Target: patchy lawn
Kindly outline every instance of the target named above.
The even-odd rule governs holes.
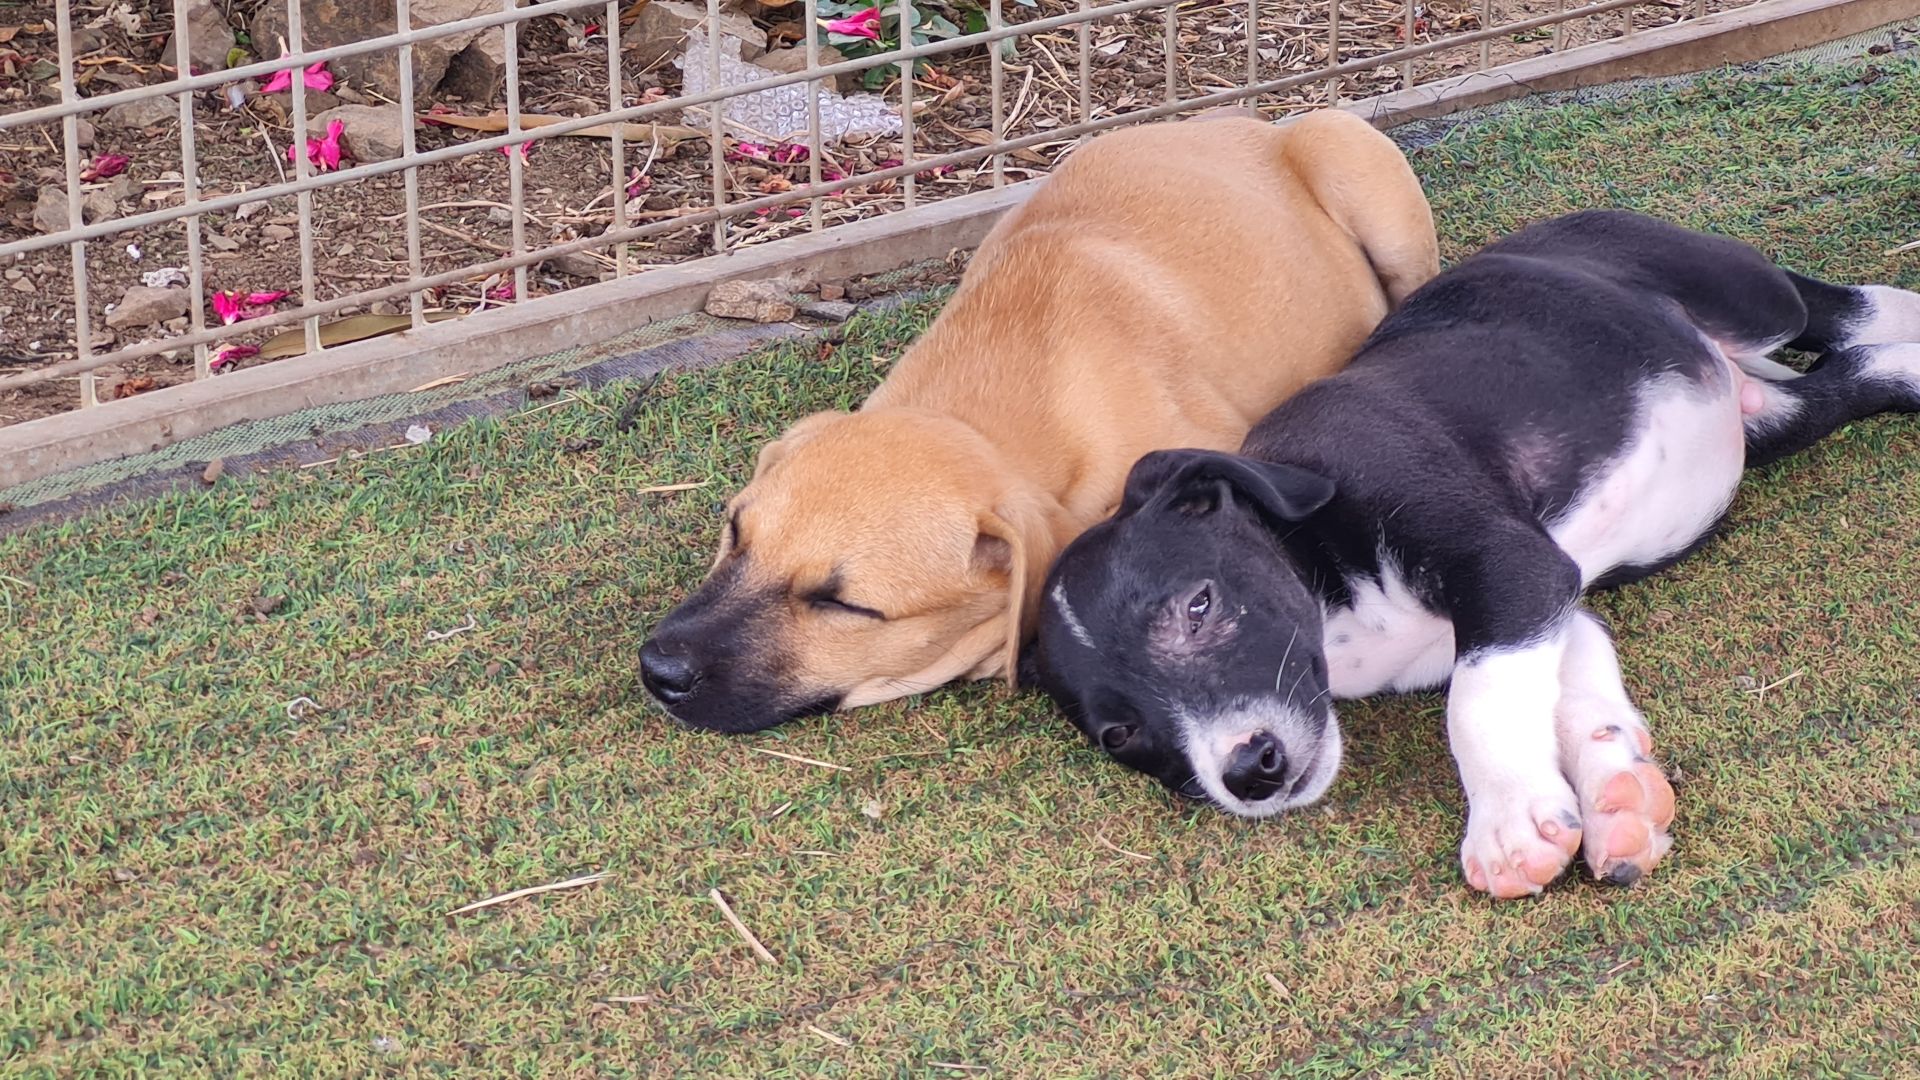
[[[1920,544],[1920,420],[1878,418],[1751,479],[1725,539],[1672,575],[1601,600],[1681,797],[1675,854],[1642,888],[1605,890],[1574,876],[1535,902],[1496,906],[1467,892],[1454,864],[1463,815],[1435,695],[1385,699],[1345,710],[1352,760],[1324,806],[1276,822],[1247,823],[1176,803],[1077,744],[1037,698],[977,685],[734,741],[677,730],[645,702],[633,670],[643,632],[700,575],[717,534],[716,504],[745,476],[755,447],[805,410],[854,404],[937,308],[928,300],[860,319],[829,354],[794,347],[654,385],[625,433],[615,423],[640,388],[611,386],[558,408],[455,428],[416,449],[172,495],[0,538],[0,1074],[377,1074],[807,1076],[1316,1075],[1890,1075],[1902,1071],[1920,993]],[[1624,205],[1730,231],[1813,273],[1920,287],[1920,252],[1884,253],[1920,237],[1920,65],[1884,56],[1872,68],[1728,78],[1606,105],[1514,113],[1415,153],[1453,257],[1531,218],[1588,205]],[[472,900],[599,871],[608,879],[451,917]],[[717,887],[776,960],[759,962],[708,897]],[[841,765],[839,772],[755,752],[763,748]]]

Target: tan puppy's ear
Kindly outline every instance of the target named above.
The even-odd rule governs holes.
[[[1002,507],[981,514],[973,557],[976,570],[1005,575],[1007,582],[1006,637],[1001,648],[1001,672],[1010,687],[1017,688],[1019,651],[1030,622],[1037,618],[1038,596],[1053,559],[1062,543],[1060,536],[1064,529],[1063,514],[1049,515],[1037,507]]]
[[[765,445],[759,453],[752,478],[757,479],[769,468],[792,450],[817,433],[833,420],[845,417],[846,413],[835,411],[822,411],[803,418],[792,425],[776,440]]]

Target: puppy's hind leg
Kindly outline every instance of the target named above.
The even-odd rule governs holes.
[[[1920,412],[1920,341],[1855,345],[1825,354],[1805,375],[1773,374],[1743,363],[1748,376],[1743,391],[1749,401],[1743,406],[1748,468],[1766,464],[1808,447],[1846,423],[1883,412]]]
[[[1790,272],[1786,273],[1804,305],[1807,313],[1805,329],[1788,346],[1806,352],[1826,353],[1860,346],[1920,341],[1920,294],[1884,285],[1841,286]]]
[[[1675,809],[1674,791],[1651,757],[1652,741],[1643,717],[1627,699],[1611,637],[1597,616],[1582,610],[1571,619],[1561,669],[1561,697],[1555,712],[1563,772],[1580,799],[1583,856],[1597,879],[1629,886],[1649,872],[1672,846],[1668,831]]]

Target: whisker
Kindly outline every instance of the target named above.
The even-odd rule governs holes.
[[[1289,689],[1287,693],[1287,697],[1290,701],[1293,694],[1309,669],[1304,666],[1302,670],[1298,675],[1294,684]]]
[[[1274,689],[1277,694],[1279,688],[1279,683],[1284,674],[1284,669],[1298,634],[1298,626],[1296,625],[1285,651],[1279,668],[1276,673],[1276,678]]]

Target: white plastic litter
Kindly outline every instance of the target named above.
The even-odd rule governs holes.
[[[177,267],[165,267],[141,274],[141,281],[144,286],[151,288],[160,288],[187,284],[189,279],[184,269]]]
[[[426,425],[410,425],[405,434],[406,441],[413,444],[422,444],[430,440],[433,434],[432,430]]]
[[[808,91],[814,87],[802,82],[730,98],[723,101],[722,124],[737,136],[784,141],[805,137],[808,130]],[[822,140],[835,142],[853,135],[886,135],[899,133],[903,125],[895,109],[876,94],[841,95],[823,86],[818,87]],[[694,96],[712,88],[710,56],[706,36],[698,31],[689,33],[686,51],[673,62],[683,71],[683,92]],[[722,34],[719,45],[719,70],[721,87],[743,86],[773,77],[773,73],[740,59],[740,41]],[[686,122],[693,127],[712,122],[705,106],[686,108]]]

